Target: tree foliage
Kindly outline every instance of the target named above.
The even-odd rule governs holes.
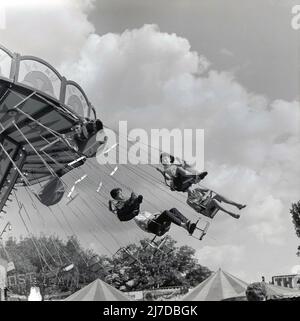
[[[90,269],[92,260],[95,255],[93,251],[83,249],[76,237],[72,236],[65,241],[54,235],[49,236],[41,235],[38,237],[35,236],[23,238],[17,241],[15,238],[10,238],[6,241],[5,246],[0,249],[0,257],[13,262],[16,269],[8,273],[9,280],[14,280],[12,288],[13,292],[27,295],[31,285],[35,282],[41,287],[43,294],[50,294],[65,291],[74,291],[78,289],[83,285],[91,282],[98,277],[103,278],[104,276],[103,269],[97,269],[96,274],[94,270]],[[63,268],[72,265],[75,267],[68,272],[64,272]],[[100,266],[105,257],[99,257],[99,264]],[[29,275],[34,274],[33,278]]]
[[[65,241],[56,236],[49,236],[41,235],[37,237],[28,237],[17,240],[13,238],[8,239],[4,246],[0,251],[0,256],[14,262],[15,270],[8,275],[18,275],[35,272],[35,281],[41,288],[43,295],[67,291],[73,292],[96,279],[99,278],[123,291],[145,290],[163,287],[178,286],[188,287],[196,285],[208,277],[211,273],[209,269],[199,264],[194,256],[195,250],[187,246],[177,247],[174,240],[168,237],[163,247],[156,251],[153,247],[149,246],[148,239],[141,240],[139,244],[129,244],[127,253],[123,251],[112,257],[98,255],[91,250],[85,250],[74,235]],[[28,294],[32,280],[27,280],[21,284],[16,284],[12,291],[19,293]],[[65,272],[61,269],[71,264],[75,265],[71,271]]]
[[[292,216],[293,223],[296,231],[296,234],[299,238],[300,236],[300,201],[296,202],[298,203],[292,203],[292,208],[291,206],[290,212]]]
[[[292,203],[292,205],[290,211],[290,212],[292,216],[292,220],[295,228],[296,234],[299,238],[300,236],[300,201],[296,202],[298,203]],[[300,247],[299,245],[297,255],[300,256]]]
[[[164,247],[155,253],[155,249],[147,245],[147,239],[141,241],[139,245],[131,244],[128,248],[132,256],[128,256],[125,252],[122,253],[112,261],[112,265],[113,271],[107,276],[106,281],[123,291],[132,291],[152,289],[164,287],[177,286],[189,287],[194,286],[208,277],[212,273],[209,269],[200,265],[194,256],[195,250],[187,246],[176,247],[176,242],[172,239],[169,236]],[[132,263],[134,257],[136,261]]]

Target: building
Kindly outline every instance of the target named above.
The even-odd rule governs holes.
[[[279,286],[287,287],[289,288],[300,289],[300,274],[293,274],[289,275],[283,275],[273,276],[272,279],[272,284]]]

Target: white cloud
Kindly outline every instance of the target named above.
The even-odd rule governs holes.
[[[108,124],[114,125],[120,120],[129,120],[130,127],[155,128],[205,128],[205,152],[206,164],[209,174],[205,182],[214,189],[233,199],[248,204],[238,222],[226,216],[226,224],[234,224],[240,228],[234,238],[241,239],[246,236],[253,241],[253,248],[259,248],[261,242],[279,243],[283,240],[286,227],[291,224],[288,209],[290,202],[299,199],[300,182],[299,101],[290,102],[279,100],[271,101],[266,97],[252,93],[238,83],[232,74],[208,69],[210,65],[209,60],[192,50],[188,40],[173,34],[162,33],[157,26],[146,25],[139,29],[127,30],[120,34],[109,33],[104,35],[96,35],[94,27],[88,20],[87,11],[93,2],[77,1],[75,5],[63,6],[58,10],[25,11],[8,9],[7,16],[7,29],[0,31],[1,42],[13,51],[40,56],[57,66],[68,77],[80,83],[86,90],[100,117]],[[227,257],[222,253],[228,253],[237,260],[242,253],[241,247],[233,245],[225,245],[217,248],[205,247],[199,253],[215,264],[227,263]],[[224,236],[229,234],[229,230],[221,225],[220,229]],[[217,224],[225,223],[225,216],[221,219],[217,218]]]
[[[233,52],[225,48],[222,48],[220,51],[221,54],[228,57],[233,57],[234,56]]]
[[[291,268],[291,273],[294,274],[300,274],[300,265],[296,265]]]
[[[295,198],[300,187],[298,160],[300,156],[299,127],[299,102],[269,101],[266,97],[249,92],[235,80],[232,74],[208,69],[210,64],[207,59],[192,51],[188,40],[173,34],[162,33],[156,25],[146,25],[139,29],[127,30],[121,34],[89,35],[82,47],[77,61],[65,60],[61,67],[69,78],[74,78],[83,85],[104,121],[114,125],[120,120],[129,120],[129,126],[146,128],[205,128],[205,157],[209,175],[206,180],[213,189],[225,192],[229,198],[246,203],[248,207],[242,212],[244,218],[241,228],[255,234],[260,241],[265,242],[280,243],[287,223],[285,214],[290,203]]]
[[[94,32],[94,28],[87,18],[87,13],[92,7],[93,1],[85,0],[66,0],[54,1],[33,1],[34,11],[31,6],[11,5],[6,8],[6,29],[0,31],[1,44],[13,51],[22,54],[35,55],[46,60],[57,67],[62,61],[66,61],[78,58],[77,54],[83,46],[89,34]],[[11,4],[15,3],[10,1]]]
[[[231,273],[233,269],[235,269],[236,264],[242,260],[244,256],[244,250],[243,246],[237,245],[226,244],[219,246],[205,246],[200,249],[196,251],[196,256],[201,264],[208,266],[212,269],[215,270],[219,268],[226,270]]]

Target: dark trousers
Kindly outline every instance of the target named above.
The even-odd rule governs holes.
[[[194,183],[197,178],[197,175],[184,176],[178,175],[178,177],[174,178],[173,182],[174,184],[174,188],[175,190],[184,192]]]
[[[149,231],[150,231],[155,234],[158,234],[158,231],[164,227],[169,227],[171,223],[173,223],[179,226],[183,223],[187,223],[188,219],[179,211],[175,208],[173,208],[169,210],[166,210],[163,212],[149,223],[148,226]]]

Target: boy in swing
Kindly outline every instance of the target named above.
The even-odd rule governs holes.
[[[110,193],[112,198],[109,202],[109,207],[110,211],[117,215],[120,221],[128,221],[134,219],[135,223],[143,230],[146,232],[161,236],[170,230],[171,222],[187,230],[190,235],[192,235],[196,227],[196,224],[187,219],[182,213],[175,208],[158,213],[152,214],[154,213],[144,212],[140,213],[140,205],[143,199],[142,195],[136,196],[133,192],[129,198],[125,198],[122,192],[122,188],[114,188]]]

